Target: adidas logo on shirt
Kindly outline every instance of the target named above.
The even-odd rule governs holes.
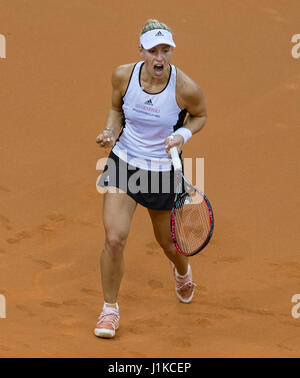
[[[153,106],[152,100],[150,99],[144,103],[146,104],[144,105],[148,105]]]
[[[160,37],[164,36],[162,32],[160,31],[154,36],[159,37]]]

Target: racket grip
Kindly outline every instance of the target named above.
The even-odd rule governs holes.
[[[171,158],[172,156],[172,161],[174,168],[175,172],[180,172],[182,171],[182,167],[181,160],[180,160],[178,152],[177,147],[172,147],[170,150]]]

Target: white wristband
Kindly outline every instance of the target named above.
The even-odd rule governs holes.
[[[192,137],[192,133],[189,129],[182,127],[178,129],[171,135],[180,135],[182,136],[184,140],[184,144]]]

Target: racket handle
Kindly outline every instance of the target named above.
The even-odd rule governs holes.
[[[174,168],[175,172],[180,172],[182,171],[182,167],[181,160],[180,160],[178,152],[177,147],[172,147],[170,150],[171,158],[172,156],[172,161]]]

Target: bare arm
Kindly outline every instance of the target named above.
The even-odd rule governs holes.
[[[123,125],[124,117],[122,106],[123,102],[122,98],[126,89],[126,88],[131,71],[133,65],[128,65],[124,66],[120,66],[115,69],[112,76],[112,104],[108,114],[103,132],[96,138],[96,142],[102,147],[111,147],[113,146],[120,131]]]
[[[195,85],[185,96],[186,104],[185,109],[188,111],[189,115],[186,121],[183,126],[183,127],[187,128],[194,134],[200,131],[204,126],[206,122],[207,118],[207,114],[205,100],[203,92],[201,88]]]
[[[201,130],[204,126],[206,122],[207,117],[207,113],[205,99],[202,89],[193,81],[182,72],[180,70],[178,73],[177,90],[177,102],[181,109],[186,109],[189,113],[188,117],[183,126],[185,128],[191,131],[192,134],[195,134]],[[184,143],[183,137],[179,135],[176,135],[173,140],[168,138],[166,141],[166,149],[168,152],[171,147],[176,146],[180,152]]]

